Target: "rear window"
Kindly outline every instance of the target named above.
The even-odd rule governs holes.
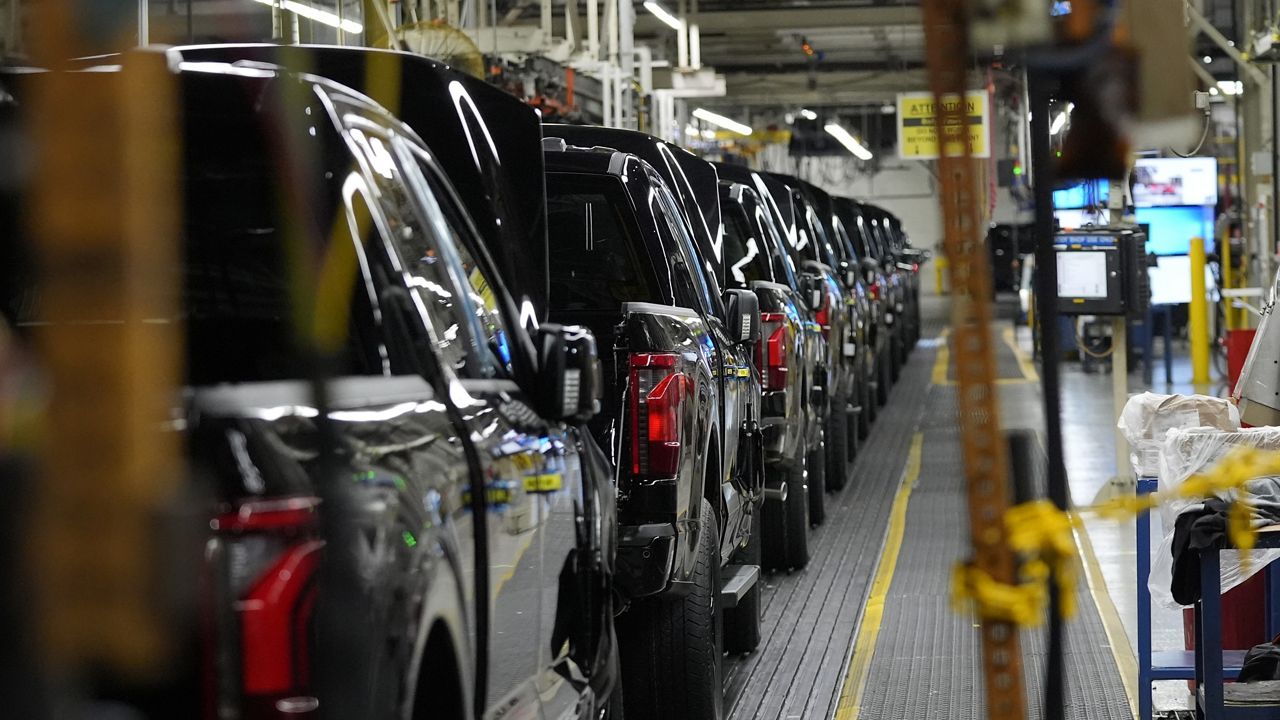
[[[623,189],[612,182],[560,174],[549,174],[547,188],[550,282],[550,306],[553,311],[614,310],[626,302],[652,302],[658,300],[657,283]]]
[[[731,287],[746,288],[754,281],[773,281],[768,250],[763,241],[753,230],[741,206],[730,200],[725,200],[722,206],[725,210],[723,221],[724,233],[724,253],[727,282]]]

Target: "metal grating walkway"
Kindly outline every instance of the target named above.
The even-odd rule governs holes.
[[[848,662],[848,656],[883,543],[889,510],[902,475],[913,433],[925,409],[934,354],[926,338],[913,353],[857,457],[853,481],[838,494],[828,495],[828,520],[810,536],[811,561],[803,571],[764,577],[762,640],[757,652],[728,663],[725,667],[727,691],[734,719],[827,718],[833,713]],[[941,327],[936,323],[924,327],[924,338],[936,337]]]
[[[801,572],[765,576],[763,638],[757,652],[727,661],[725,671],[731,718],[768,720],[798,718],[821,720],[834,717],[866,600],[884,544],[890,513],[915,433],[923,433],[920,471],[906,511],[905,533],[886,599],[884,615],[868,672],[860,712],[838,716],[880,720],[903,718],[980,718],[981,688],[978,639],[971,620],[953,613],[949,601],[950,568],[967,548],[954,387],[932,385],[935,361],[945,306],[936,301],[929,304],[923,337],[857,457],[854,481],[839,494],[828,496],[828,522],[811,535],[811,564]],[[1097,720],[1132,717],[1099,614],[1082,581],[1078,615],[1067,629],[1068,719]],[[1031,718],[1040,717],[1039,679],[1044,667],[1043,631],[1023,633]],[[1027,407],[1004,410],[1039,414],[1038,393],[1015,393]],[[1002,357],[1001,375],[1020,376],[1017,364]]]

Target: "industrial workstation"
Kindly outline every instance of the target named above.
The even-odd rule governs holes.
[[[1273,2],[1234,0],[0,0],[0,546],[0,717],[18,720],[1226,720],[1280,720],[1280,257],[1280,17]]]

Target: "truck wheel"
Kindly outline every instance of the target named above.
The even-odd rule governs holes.
[[[690,579],[693,588],[685,597],[660,597],[636,603],[631,610],[618,619],[626,714],[633,720],[684,718],[691,720],[721,720],[723,712],[722,663],[723,638],[718,598],[720,569],[718,526],[709,502],[703,498],[701,505],[702,531],[700,535],[695,569]]]
[[[788,498],[786,504],[786,520],[787,528],[786,535],[784,568],[801,569],[808,563],[809,551],[807,540],[810,522],[809,515],[808,489],[806,485],[806,462],[792,468],[787,480],[788,490]],[[821,455],[821,448],[810,455]]]
[[[782,502],[766,499],[760,509],[762,524],[762,569],[769,571],[784,571],[789,567],[787,563],[788,528],[787,521],[790,499],[788,495],[788,500]],[[775,464],[766,469],[767,483],[773,484],[772,474],[780,472]],[[788,494],[790,490],[787,480],[792,472],[789,467],[781,471],[784,476],[782,484],[787,485]]]
[[[883,406],[887,403],[890,387],[892,383],[890,366],[893,361],[890,352],[886,350],[881,358],[879,365],[880,365],[879,380],[877,386],[877,394],[876,401],[878,405]]]
[[[874,389],[869,382],[864,390],[864,398],[863,403],[865,423],[865,433],[869,434],[871,425],[877,419],[879,406],[875,387]],[[876,379],[876,385],[878,385],[880,380],[880,361],[877,357],[873,367],[873,373]],[[863,438],[867,437],[864,433]]]
[[[760,593],[763,580],[759,580],[739,601],[737,607],[724,610],[724,641],[725,651],[729,653],[742,654],[754,651],[760,642],[761,636],[760,630],[761,610]],[[736,562],[745,565],[762,565],[762,508],[757,508],[753,513],[751,535],[746,546],[736,553]]]
[[[852,457],[852,448],[849,442],[849,414],[844,408],[847,403],[841,403],[839,408],[833,411],[826,436],[827,453],[824,477],[824,488],[836,491],[842,490],[847,482],[849,465]],[[825,519],[825,508],[820,506],[816,513],[811,507],[811,521],[820,525]],[[814,483],[811,479],[810,486],[812,504],[812,495]]]
[[[892,360],[891,364],[892,374],[891,378],[892,382],[896,383],[900,376],[901,367],[905,361],[904,343],[903,339],[899,337],[895,337],[891,343],[891,354]]]
[[[787,490],[787,498],[784,502],[766,501],[763,514],[764,529],[762,554],[765,569],[771,571],[785,571],[802,568],[806,565],[809,557],[807,538],[809,526],[809,506],[805,475],[808,456],[801,456],[796,462],[785,467],[785,483]],[[808,455],[819,454],[820,450]]]
[[[823,446],[814,451],[808,459],[807,486],[809,517],[810,524],[815,527],[822,524],[825,520],[825,501],[828,458],[832,451],[832,447],[839,444],[834,434],[838,430],[843,430],[835,425],[834,417],[843,414],[843,410],[837,410],[833,408],[833,414],[825,434],[826,439]]]
[[[856,430],[859,440],[864,440],[869,436],[871,424],[876,419],[877,409],[877,404],[873,395],[872,382],[867,382],[862,384],[860,392],[860,403],[862,410],[858,417]]]

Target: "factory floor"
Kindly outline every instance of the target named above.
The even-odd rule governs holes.
[[[821,718],[882,720],[925,717],[982,718],[981,666],[977,627],[969,616],[955,613],[950,600],[950,571],[969,552],[954,378],[946,344],[948,307],[945,297],[925,297],[923,336],[859,455],[850,485],[828,498],[828,520],[810,539],[812,559],[803,571],[765,576],[763,641],[755,653],[729,659],[725,679],[731,718]],[[1076,535],[1082,564],[1077,614],[1066,629],[1067,717],[1105,720],[1133,718],[1137,699],[1135,547],[1134,524],[1090,519]],[[1084,373],[1076,362],[1062,363],[1063,430],[1071,497],[1077,507],[1115,488],[1115,421],[1109,373]],[[1032,361],[1030,331],[1013,323],[1008,303],[1001,303],[1005,317],[995,329],[1002,426],[1041,431],[1044,424],[1037,364]],[[1045,627],[1023,630],[1022,651],[1030,718],[1042,717]],[[1154,607],[1152,623],[1155,649],[1181,649],[1182,623],[1179,611]],[[1186,708],[1189,702],[1185,682],[1156,683],[1156,711]],[[1173,385],[1164,384],[1163,367],[1157,367],[1155,392],[1192,392],[1188,363],[1175,357]],[[1142,392],[1141,371],[1130,374],[1129,392]]]

